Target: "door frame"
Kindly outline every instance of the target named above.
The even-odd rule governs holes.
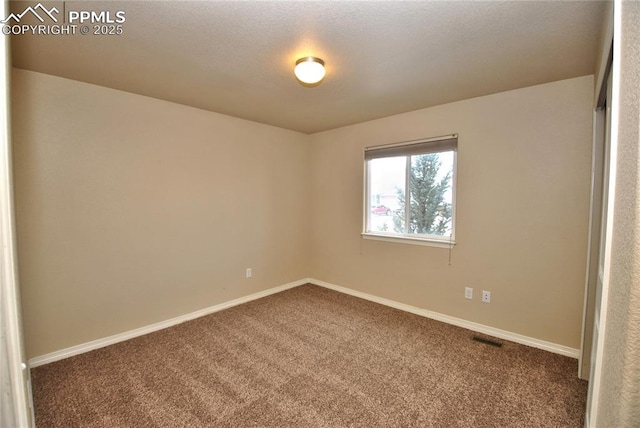
[[[23,342],[21,309],[18,283],[16,250],[11,148],[10,115],[11,104],[10,99],[10,76],[11,68],[9,38],[4,36],[0,44],[0,246],[0,347],[1,351],[0,362],[0,376],[3,393],[0,402],[1,411],[0,425],[4,426],[29,427],[34,426],[29,380],[29,371]],[[0,0],[0,16],[6,16],[8,12],[8,2]]]
[[[619,120],[620,76],[621,23],[622,21],[621,0],[614,0],[611,36],[611,65],[609,73],[602,73],[603,81],[599,83],[601,88],[609,86],[606,103],[608,116],[610,114],[609,126],[605,126],[605,146],[603,168],[603,179],[604,185],[602,197],[602,227],[597,260],[590,259],[590,263],[599,263],[600,289],[595,289],[593,340],[591,354],[591,369],[585,418],[585,428],[596,427],[599,402],[599,395],[602,372],[603,357],[606,352],[605,347],[607,315],[608,309],[608,297],[611,269],[611,255],[613,232],[617,168],[617,155]],[[607,142],[609,146],[607,151]]]

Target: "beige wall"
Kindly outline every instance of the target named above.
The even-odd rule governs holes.
[[[19,260],[27,351],[30,358],[171,318],[308,276],[309,150],[305,135],[167,102],[15,68],[13,76],[13,123]],[[253,267],[253,279],[244,279],[246,267]]]
[[[604,351],[602,366],[602,379],[596,427],[638,427],[640,423],[640,167],[640,27],[640,3],[625,0],[622,4],[621,51],[616,53],[621,60],[620,83],[618,142],[611,263]]]
[[[579,346],[587,235],[593,77],[582,77],[417,111],[309,136],[149,98],[23,70],[14,70],[13,104],[18,239],[27,349],[30,358],[158,322],[298,279],[312,277],[440,313],[575,348]],[[362,240],[363,147],[459,132],[457,240],[450,267],[446,249]],[[480,304],[480,290],[492,290],[492,304]],[[463,298],[464,286],[475,287],[474,301]],[[254,268],[254,279],[244,279],[244,268]]]
[[[580,346],[588,224],[592,129],[593,76],[587,76],[473,99],[395,116],[312,135],[313,176],[312,181],[312,277],[396,301],[573,348]],[[365,240],[361,239],[363,200],[363,147],[459,133],[456,236],[457,243],[449,266],[447,249]],[[482,304],[479,298],[482,289],[492,291],[492,304]],[[464,299],[464,286],[474,287],[475,297],[472,301]]]

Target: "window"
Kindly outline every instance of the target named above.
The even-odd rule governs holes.
[[[409,240],[419,243],[453,245],[455,236],[455,196],[457,135],[449,136],[398,144],[365,148],[365,214],[364,237],[376,239]]]

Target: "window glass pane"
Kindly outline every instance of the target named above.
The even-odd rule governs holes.
[[[406,172],[406,156],[394,157],[375,159],[368,161],[369,179],[369,209],[367,227],[367,232],[375,232],[392,233],[396,232],[394,222],[394,218],[404,216],[400,211],[400,197],[403,197],[405,192]]]
[[[452,221],[452,203],[453,199],[452,188],[454,151],[411,156],[411,168],[409,172],[408,218],[407,233],[412,234],[421,234],[443,236],[447,237],[451,235]],[[405,207],[404,201],[400,207],[403,211]]]

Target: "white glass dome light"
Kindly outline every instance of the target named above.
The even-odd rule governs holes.
[[[309,56],[301,58],[296,61],[296,65],[294,71],[296,78],[301,82],[305,84],[312,85],[320,82],[324,77],[326,72],[324,66],[324,61],[319,58]]]

